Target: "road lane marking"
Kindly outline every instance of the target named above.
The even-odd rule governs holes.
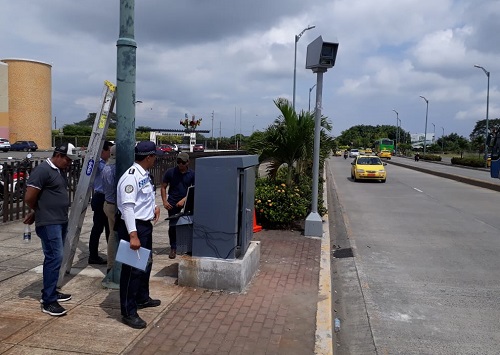
[[[423,193],[423,191],[417,188],[412,188],[415,190],[419,192]]]

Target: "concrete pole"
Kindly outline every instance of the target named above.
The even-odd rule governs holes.
[[[322,226],[322,219],[318,212],[318,197],[319,175],[320,138],[321,124],[322,98],[323,74],[327,70],[323,68],[318,68],[313,70],[317,73],[316,95],[315,120],[313,162],[313,169],[312,173],[313,177],[312,190],[312,199],[311,212],[306,218],[304,236],[312,236],[321,237],[323,229]]]

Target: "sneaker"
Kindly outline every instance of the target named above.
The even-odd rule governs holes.
[[[50,304],[44,305],[46,304],[41,304],[41,309],[43,313],[46,313],[52,316],[62,316],[66,314],[68,312],[62,306],[61,307],[57,301]]]
[[[56,291],[57,297],[57,301],[60,302],[65,302],[71,300],[72,296],[69,294],[65,294],[58,291]],[[43,301],[44,300],[40,299],[40,303],[43,303]]]
[[[171,249],[170,253],[169,254],[169,258],[171,259],[175,259],[176,257],[176,249]]]

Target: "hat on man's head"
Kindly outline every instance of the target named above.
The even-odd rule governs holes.
[[[107,164],[109,165],[117,163],[116,162],[116,145],[112,145],[110,149],[110,155],[106,163]]]
[[[59,153],[68,156],[70,159],[75,160],[79,158],[77,154],[76,153],[74,145],[70,143],[66,143],[56,147],[54,151],[55,153]]]
[[[181,152],[177,155],[177,159],[179,159],[183,161],[184,162],[188,162],[189,160],[189,155],[185,152]]]
[[[103,150],[107,150],[105,151],[109,150],[109,148],[115,145],[113,142],[109,141],[106,140],[103,145]]]
[[[138,155],[155,155],[157,154],[156,147],[155,143],[150,141],[141,141],[136,145],[135,150],[135,154]]]

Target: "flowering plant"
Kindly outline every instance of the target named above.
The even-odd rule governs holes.
[[[182,120],[180,120],[180,125],[181,125],[187,129],[194,129],[199,126],[201,125],[202,118],[196,120],[194,114],[191,119],[188,119],[186,114],[184,119]]]

